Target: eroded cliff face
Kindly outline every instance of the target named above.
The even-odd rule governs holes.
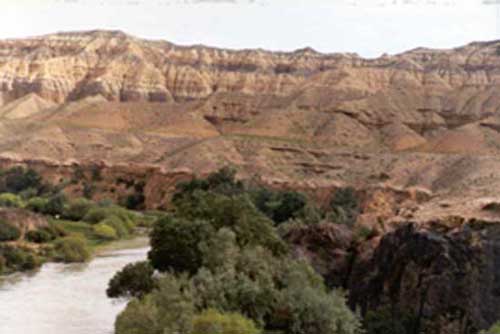
[[[412,116],[415,128],[425,126],[432,127],[450,123],[459,123],[473,116],[484,115],[495,111],[499,103],[492,88],[499,83],[500,74],[496,70],[500,64],[500,57],[497,53],[498,43],[474,43],[452,50],[438,50],[418,49],[398,55],[369,60],[350,54],[320,54],[311,49],[304,49],[291,53],[268,52],[263,50],[250,50],[234,51],[200,46],[184,47],[161,41],[146,41],[116,31],[94,31],[78,33],[64,33],[19,40],[5,40],[0,43],[0,89],[2,100],[7,101],[32,93],[59,103],[80,99],[87,96],[101,95],[111,101],[168,101],[206,98],[216,93],[239,93],[257,97],[266,95],[293,99],[299,107],[342,110],[370,122],[386,122],[392,117]],[[448,114],[453,114],[453,119],[444,119]]]
[[[293,244],[297,256],[307,258],[323,275],[330,285],[347,289],[352,307],[357,309],[364,315],[375,312],[390,328],[393,321],[395,325],[392,331],[406,321],[406,330],[402,329],[402,333],[453,334],[472,334],[488,328],[498,320],[500,296],[499,290],[500,236],[500,222],[458,221],[452,224],[436,220],[425,224],[407,223],[398,225],[392,231],[382,235],[375,235],[363,240],[354,238],[353,233],[344,226],[329,224],[314,225],[290,230],[285,237]]]
[[[500,120],[498,112],[500,108],[498,69],[500,65],[499,42],[474,43],[451,50],[416,49],[402,54],[371,59],[363,59],[353,54],[320,54],[309,48],[286,53],[251,50],[232,51],[201,46],[184,47],[161,41],[142,40],[117,31],[92,31],[59,34],[0,42],[0,154],[3,159],[15,161],[49,161],[53,165],[102,163],[108,166],[130,165],[149,166],[167,171],[186,169],[193,174],[204,175],[226,165],[238,166],[241,178],[260,176],[266,184],[299,189],[328,189],[349,185],[363,189],[374,187],[406,190],[419,189],[432,197],[435,207],[431,211],[442,210],[438,203],[445,201],[450,209],[461,208],[461,201],[496,195],[492,189],[500,183]],[[388,202],[377,205],[395,206]]]

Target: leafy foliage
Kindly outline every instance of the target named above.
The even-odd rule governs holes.
[[[368,311],[364,319],[364,326],[367,334],[409,334],[417,332],[415,327],[416,323],[413,315],[407,312],[403,312],[398,308],[392,307],[389,305],[379,307],[378,309]]]
[[[145,261],[135,263],[126,265],[122,270],[116,273],[109,283],[107,294],[109,298],[124,297],[141,297],[151,292],[156,287],[157,283],[155,279],[153,278],[154,270],[150,263]]]
[[[34,189],[41,190],[43,186],[41,177],[37,172],[32,169],[25,169],[22,167],[14,167],[10,169],[3,173],[2,178],[2,182],[0,186],[0,192],[6,192],[13,193],[17,194],[25,190],[30,189]]]
[[[306,204],[306,200],[305,196],[297,192],[291,191],[278,192],[263,188],[259,188],[252,192],[252,199],[258,209],[277,224],[282,223],[292,218],[297,217],[304,208]]]
[[[8,269],[15,271],[23,271],[32,270],[40,266],[41,262],[39,258],[34,254],[30,251],[25,249],[12,246],[4,245],[0,245],[0,255],[4,260],[4,267],[3,271],[6,271]]]
[[[19,239],[21,235],[20,231],[17,227],[10,223],[3,220],[0,220],[0,242],[3,241],[14,241]]]
[[[356,222],[357,218],[360,213],[360,205],[358,197],[354,189],[350,187],[346,188],[341,188],[336,191],[330,203],[330,207],[332,211],[333,218],[334,222],[346,224],[352,226]]]
[[[498,323],[493,324],[491,328],[490,329],[481,331],[480,334],[500,334],[500,322],[496,322]],[[500,55],[500,52],[499,53]]]
[[[158,288],[148,295],[141,299],[134,299],[128,304],[126,308],[118,317],[115,324],[115,334],[132,334],[169,333],[190,334],[192,327],[192,321],[195,311],[192,294],[186,279],[180,278],[167,274],[160,279],[158,283]]]
[[[76,221],[81,221],[92,207],[94,207],[94,203],[87,199],[83,198],[78,198],[80,199],[71,200],[68,204],[64,209],[62,216],[62,218],[71,220]]]
[[[203,180],[197,179],[180,185],[173,201],[173,214],[158,219],[150,235],[151,249],[148,257],[152,267],[161,272],[159,286],[149,293],[131,301],[116,323],[117,334],[169,333],[202,334],[226,333],[232,323],[236,329],[227,333],[258,333],[260,329],[274,329],[293,334],[361,334],[360,320],[346,305],[345,295],[338,291],[328,291],[322,278],[307,263],[291,258],[286,245],[277,232],[276,223],[320,214],[308,207],[305,198],[298,193],[247,190],[242,183],[235,181],[235,172],[225,169]],[[132,276],[137,275],[136,281],[144,280],[152,274],[147,268],[130,268],[128,273],[120,273],[128,282]],[[115,277],[116,292],[112,295],[131,294],[129,284]],[[187,312],[181,319],[178,310],[171,304],[180,303]],[[169,301],[165,305],[159,301]]]
[[[0,206],[5,207],[15,208],[19,208],[23,206],[23,202],[20,196],[10,193],[4,193],[0,194]]]
[[[47,204],[48,200],[47,198],[39,197],[34,197],[30,199],[29,199],[26,205],[26,209],[30,210],[37,213],[41,213],[45,212],[45,208]]]
[[[57,193],[49,198],[42,211],[44,214],[53,215],[53,216],[58,215],[62,215],[64,210],[65,204],[67,200],[66,196],[62,193]]]
[[[34,230],[28,231],[25,236],[25,239],[31,242],[40,244],[42,243],[46,243],[52,241],[56,238],[53,234],[49,228],[42,228],[44,229]]]
[[[208,222],[200,220],[191,221],[168,216],[161,219],[156,223],[150,236],[151,249],[148,255],[153,267],[161,271],[187,272],[193,275],[199,269],[202,263],[202,254],[198,246],[201,241],[211,236],[214,232],[213,228]]]
[[[100,223],[96,225],[94,225],[93,230],[95,234],[99,239],[108,240],[114,240],[118,239],[118,235],[115,229],[112,227],[104,223]]]
[[[75,262],[85,262],[90,256],[90,252],[87,245],[86,240],[82,237],[77,236],[73,235],[57,240],[54,244],[54,249],[56,253],[56,259],[66,263]]]
[[[209,309],[194,317],[193,322],[193,329],[191,334],[205,334],[209,333],[214,334],[233,334],[237,333],[246,334],[259,334],[261,332],[252,321],[237,313],[231,313],[223,314],[213,309]]]

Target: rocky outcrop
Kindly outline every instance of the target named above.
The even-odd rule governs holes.
[[[472,334],[489,327],[499,319],[500,307],[500,222],[468,222],[458,221],[453,225],[439,224],[435,222],[423,225],[411,223],[406,224],[380,238],[371,238],[361,243],[353,244],[343,227],[310,226],[294,231],[288,240],[292,243],[297,254],[308,258],[333,285],[348,288],[351,306],[359,308],[362,313],[389,311],[388,316],[401,323],[403,316],[411,322],[405,333],[447,334]]]

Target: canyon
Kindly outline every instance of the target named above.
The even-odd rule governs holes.
[[[70,194],[81,197],[92,183],[92,198],[117,200],[141,190],[147,209],[166,209],[177,182],[208,174],[224,166],[235,166],[239,177],[275,188],[303,191],[324,205],[339,188],[353,187],[363,202],[357,225],[377,231],[377,235],[361,245],[353,240],[352,232],[326,226],[312,227],[288,236],[298,253],[305,255],[335,285],[351,290],[351,302],[367,310],[381,304],[402,305],[420,318],[427,333],[472,333],[491,325],[496,320],[498,243],[500,167],[500,41],[476,42],[449,50],[419,49],[369,60],[354,54],[322,54],[308,48],[286,53],[261,50],[227,50],[203,46],[179,46],[168,42],[143,40],[118,31],[88,31],[0,41],[0,168],[23,165],[34,169],[53,183],[58,183]],[[313,247],[327,244],[323,250]]]

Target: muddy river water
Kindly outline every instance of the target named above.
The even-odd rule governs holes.
[[[85,264],[46,264],[38,272],[27,274],[17,274],[0,278],[0,334],[112,334],[115,317],[124,307],[126,302],[108,299],[105,292],[109,279],[120,269],[127,264],[145,259],[148,250],[146,238],[117,243],[104,250],[90,262]]]

